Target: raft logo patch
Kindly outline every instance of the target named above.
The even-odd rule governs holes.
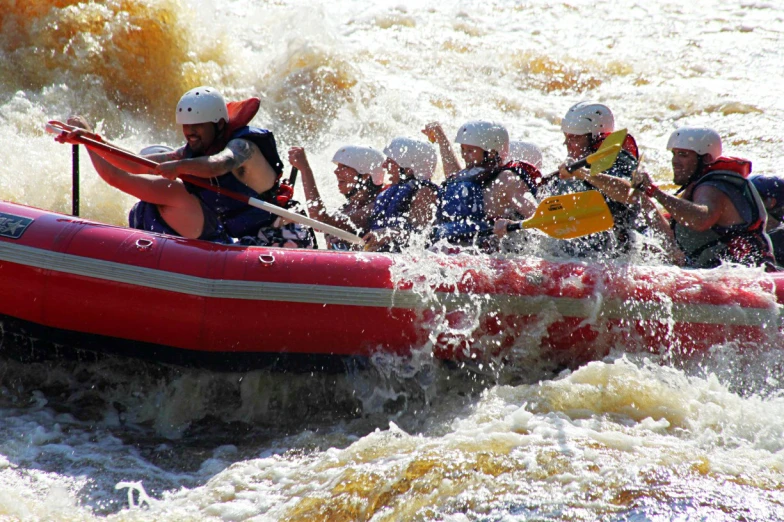
[[[0,236],[16,239],[20,238],[28,226],[34,221],[33,219],[6,213],[0,212]]]

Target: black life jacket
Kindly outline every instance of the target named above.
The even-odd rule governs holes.
[[[231,237],[254,236],[262,226],[270,226],[277,216],[269,212],[250,206],[243,202],[201,187],[191,184],[185,181],[186,190],[198,197],[209,210],[215,214]],[[283,166],[278,154],[274,137],[271,131],[247,126],[237,130],[230,136],[229,141],[236,139],[245,139],[255,144],[275,172],[277,177],[274,185],[268,190],[260,194],[236,178],[233,173],[229,172],[209,180],[211,185],[281,206],[285,208],[290,198],[279,199],[280,181],[283,170]],[[185,157],[194,157],[187,147]]]
[[[370,219],[370,229],[375,230],[386,228],[394,228],[408,231],[412,230],[410,215],[411,204],[415,196],[422,188],[428,187],[437,192],[438,187],[429,181],[412,178],[387,187],[375,199]]]

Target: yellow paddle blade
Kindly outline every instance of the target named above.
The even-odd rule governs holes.
[[[603,196],[597,191],[591,190],[560,196],[554,196],[544,199],[538,206],[533,216],[522,222],[522,228],[536,228],[557,239],[571,239],[610,229],[614,223],[611,213]]]
[[[605,171],[612,167],[617,157],[628,134],[627,129],[621,129],[610,134],[602,143],[599,149],[594,153],[585,158],[590,166],[591,176]]]

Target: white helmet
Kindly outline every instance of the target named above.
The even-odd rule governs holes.
[[[383,184],[384,172],[382,166],[386,157],[379,151],[371,147],[347,145],[339,149],[334,155],[332,159],[333,163],[347,166],[355,170],[362,175],[370,175],[374,184],[379,185]]]
[[[160,154],[174,151],[173,148],[166,145],[151,145],[144,148],[140,150],[139,154],[143,156],[155,154]]]
[[[564,134],[581,135],[589,134],[596,136],[605,133],[610,133],[614,131],[614,117],[610,109],[605,105],[598,103],[583,101],[572,106],[567,112],[561,122],[561,129]]]
[[[412,170],[415,177],[420,180],[429,180],[434,174],[437,162],[437,155],[434,146],[428,142],[402,137],[397,137],[391,141],[389,145],[383,151],[386,156],[403,168]]]
[[[523,161],[532,165],[538,169],[542,169],[543,159],[543,155],[541,149],[536,145],[530,142],[514,141],[510,143],[509,157],[508,157],[509,161]]]
[[[495,151],[499,154],[500,160],[504,162],[509,152],[509,136],[506,128],[500,123],[478,120],[466,122],[458,131],[455,142],[461,144],[475,146],[480,148],[485,151]]]
[[[210,122],[217,123],[222,119],[227,122],[229,121],[228,109],[225,100],[219,91],[214,88],[206,86],[201,86],[186,92],[181,98],[177,105],[176,112],[176,122],[181,125],[190,124],[197,124]]]
[[[707,154],[711,156],[710,162],[716,161],[722,154],[722,145],[720,135],[714,130],[709,128],[681,127],[672,133],[669,139],[666,147],[668,150],[677,149],[682,149],[694,151],[701,156]]]

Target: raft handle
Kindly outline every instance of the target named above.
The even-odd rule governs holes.
[[[136,240],[136,246],[139,251],[147,251],[151,249],[154,243],[153,239],[145,238],[141,238]]]
[[[261,254],[258,258],[260,263],[264,266],[268,267],[273,265],[275,261],[275,257],[273,255],[269,254]]]

